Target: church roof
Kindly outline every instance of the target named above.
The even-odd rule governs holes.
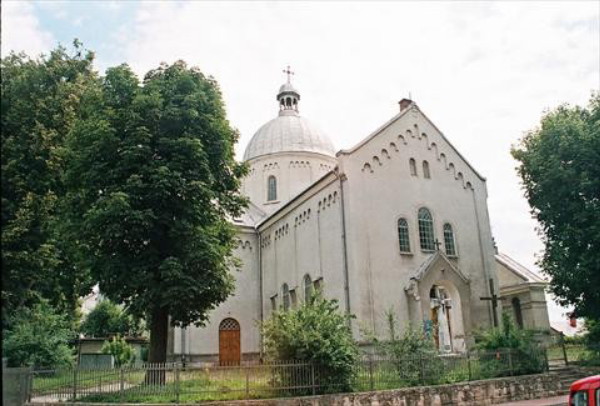
[[[277,99],[279,103],[279,116],[268,122],[258,129],[247,146],[244,155],[244,161],[266,155],[284,152],[302,152],[315,153],[335,157],[335,152],[332,142],[325,134],[303,117],[299,115],[298,106],[300,99],[300,94],[291,83],[289,77],[292,72],[288,69],[283,72],[288,73],[288,81],[281,86],[277,95]]]
[[[495,255],[496,262],[497,261],[503,265],[512,272],[521,278],[526,282],[547,283],[541,276],[534,272],[530,270],[509,256],[503,253],[499,253]]]
[[[265,155],[282,152],[308,152],[321,154],[331,156],[335,155],[333,144],[329,138],[306,119],[296,114],[283,114],[263,125],[255,134],[249,143],[245,151],[244,160],[248,160]]]

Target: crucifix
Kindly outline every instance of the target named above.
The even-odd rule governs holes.
[[[282,72],[287,74],[287,82],[290,83],[291,75],[292,75],[296,74],[292,71],[291,70],[290,66],[288,65],[286,69],[282,70],[284,71]]]
[[[491,296],[487,297],[480,297],[480,300],[487,300],[491,301],[492,305],[493,315],[493,321],[494,327],[498,327],[497,308],[498,304],[502,299],[498,297],[495,293],[494,288],[494,283],[492,278],[490,278],[489,281]]]
[[[441,242],[436,238],[434,244],[436,246],[436,250],[439,251],[440,249]]]

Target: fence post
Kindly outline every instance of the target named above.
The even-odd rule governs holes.
[[[174,366],[175,378],[175,385],[176,399],[176,403],[179,404],[180,394],[180,373],[179,364],[175,362]]]
[[[373,361],[372,354],[369,354],[368,361],[369,359],[369,376],[370,390],[373,391],[374,389],[374,380]]]
[[[568,367],[568,357],[566,349],[565,341],[564,340],[564,336],[561,336],[561,343],[564,359],[566,367],[567,365]]]
[[[77,369],[76,365],[73,369],[73,401],[76,401],[77,395]]]
[[[311,361],[311,382],[312,394],[313,396],[316,395],[316,387],[315,372],[315,368],[314,361]]]
[[[548,353],[548,349],[547,347],[543,347],[542,349],[544,358],[545,365],[545,369],[548,374],[549,372],[549,364]]]
[[[249,399],[249,368],[247,365],[245,368],[245,379],[246,383],[245,387],[246,399]]]
[[[468,381],[471,381],[472,379],[472,374],[470,358],[470,352],[468,349],[466,355],[467,355],[468,373]]]
[[[512,350],[510,349],[508,349],[508,357],[510,372],[510,376],[513,376],[514,374],[512,359]]]

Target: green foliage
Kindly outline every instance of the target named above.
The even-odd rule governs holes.
[[[73,337],[69,322],[65,316],[61,315],[44,300],[40,300],[30,308],[21,307],[11,315],[9,322],[10,327],[4,331],[3,344],[3,357],[7,358],[9,366],[33,366],[41,368],[50,368],[68,366],[73,363],[73,354],[68,344],[68,340]]]
[[[64,195],[64,185],[61,178],[65,163],[61,152],[64,140],[82,114],[81,101],[88,89],[96,85],[97,77],[92,68],[93,54],[83,48],[79,42],[75,41],[72,56],[64,47],[58,47],[46,57],[32,59],[23,54],[10,54],[1,60],[1,78],[2,196],[1,222],[2,236],[2,283],[3,327],[19,307],[33,305],[45,298],[61,312],[70,314],[72,320],[76,320],[77,299],[91,289],[92,283],[86,270],[74,265],[74,252],[61,234],[59,216],[61,199]]]
[[[174,325],[205,324],[209,312],[233,292],[233,278],[229,270],[238,263],[233,257],[235,230],[226,217],[239,215],[247,203],[239,191],[241,177],[246,173],[246,167],[234,160],[234,144],[239,136],[226,120],[221,93],[215,80],[180,61],[170,65],[164,64],[148,73],[141,84],[127,65],[108,69],[98,92],[90,92],[82,108],[89,114],[75,124],[67,140],[65,180],[67,188],[65,227],[82,253],[82,266],[90,269],[108,298],[124,305],[131,314],[147,320],[151,331],[150,362],[164,362],[166,358],[166,340],[168,316]]]
[[[80,330],[84,335],[92,337],[107,337],[117,334],[125,336],[139,336],[143,331],[141,323],[126,312],[112,301],[105,299],[100,302],[87,316],[83,322]]]
[[[594,94],[588,108],[561,106],[542,117],[540,127],[530,131],[512,151],[513,157],[519,161],[518,173],[522,179],[526,197],[539,224],[545,245],[545,253],[539,264],[543,270],[551,276],[551,289],[563,305],[574,305],[577,316],[600,320],[600,271],[600,180],[600,94]]]
[[[130,365],[135,362],[135,352],[133,346],[129,345],[124,338],[119,335],[115,335],[110,341],[105,341],[101,350],[103,354],[109,354],[113,356],[115,363],[115,367],[120,367]]]
[[[327,300],[317,293],[311,300],[297,308],[286,311],[278,311],[262,324],[262,332],[267,355],[271,360],[284,361],[295,360],[314,364],[316,368],[319,382],[322,392],[350,390],[358,354],[358,349],[348,326],[350,316],[344,315],[339,312],[339,306],[336,300]],[[308,373],[294,379],[309,379]]]
[[[519,375],[540,372],[544,370],[545,360],[542,352],[534,340],[534,332],[518,328],[507,313],[502,313],[502,326],[476,332],[475,337],[475,348],[481,351],[483,355],[480,361],[483,374],[488,377],[501,376],[511,374]]]
[[[379,339],[373,334],[369,334],[379,355],[383,355],[385,359],[390,361],[399,377],[409,385],[416,385],[426,383],[435,384],[432,380],[436,378],[442,366],[434,340],[430,335],[426,334],[425,329],[421,326],[416,327],[412,325],[407,325],[402,334],[398,334],[398,322],[392,309],[389,309],[385,315],[387,323],[387,337],[383,340]]]

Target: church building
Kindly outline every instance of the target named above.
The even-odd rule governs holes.
[[[318,288],[325,297],[338,299],[340,310],[356,316],[350,327],[357,342],[366,344],[364,330],[384,337],[387,331],[385,313],[391,309],[402,327],[410,323],[431,329],[440,352],[463,352],[472,344],[474,330],[499,324],[501,310],[509,311],[521,327],[550,330],[544,295],[545,281],[507,256],[496,252],[490,226],[485,178],[477,172],[413,101],[404,98],[399,104],[399,112],[352,148],[337,151],[329,138],[299,113],[301,95],[290,82],[288,69],[288,80],[277,93],[278,116],[259,128],[245,149],[244,159],[250,168],[241,188],[251,202],[243,217],[232,219],[238,231],[239,246],[235,254],[243,262],[240,270],[232,270],[236,279],[235,293],[210,314],[210,322],[204,327],[173,328],[170,332],[169,354],[171,359],[191,362],[210,361],[226,364],[255,359],[261,356],[260,321],[268,318],[276,310],[287,310],[299,306]]]

